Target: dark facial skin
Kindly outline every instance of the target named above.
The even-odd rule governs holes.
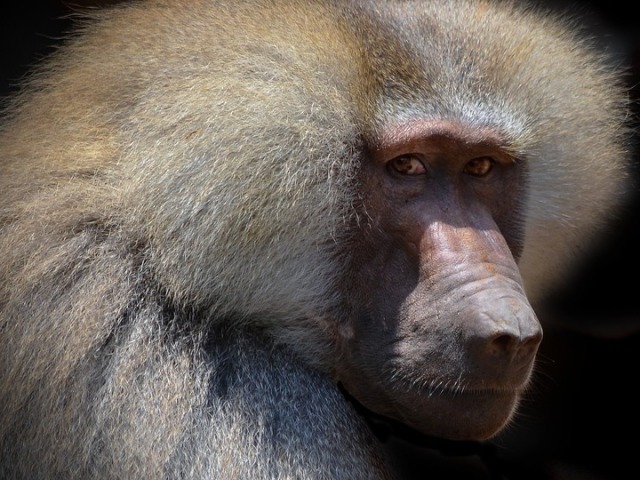
[[[355,258],[353,286],[361,307],[353,307],[355,321],[342,339],[344,359],[337,378],[360,403],[379,414],[394,418],[428,434],[453,439],[484,439],[492,436],[508,422],[530,377],[536,352],[542,338],[542,329],[525,296],[516,262],[521,250],[520,206],[525,193],[526,164],[510,156],[495,133],[448,122],[424,121],[389,129],[363,170],[363,208],[372,223]]]

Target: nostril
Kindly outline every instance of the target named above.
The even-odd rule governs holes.
[[[486,343],[486,347],[489,354],[495,357],[499,356],[518,357],[524,359],[535,355],[542,338],[542,333],[537,333],[521,338],[521,335],[510,332],[501,332],[488,339]]]
[[[521,353],[521,355],[531,355],[536,353],[539,346],[542,340],[542,332],[540,329],[538,332],[527,337],[522,341],[519,350]]]
[[[518,347],[518,340],[513,335],[507,334],[499,334],[489,342],[489,348],[491,353],[495,355],[509,354],[515,351]]]
[[[543,336],[542,331],[543,330],[539,329],[535,333],[529,336],[524,340],[523,344],[526,346],[532,346],[537,348],[541,342]]]

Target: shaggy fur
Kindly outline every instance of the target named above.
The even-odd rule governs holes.
[[[526,161],[529,174],[520,270],[528,293],[535,302],[590,242],[622,197],[626,176],[626,98],[617,72],[574,33],[575,26],[501,1],[149,0],[109,9],[87,19],[65,46],[33,74],[25,88],[7,107],[0,133],[0,478],[65,478],[358,479],[391,478],[391,469],[374,437],[337,388],[333,375],[340,358],[335,336],[348,331],[351,256],[369,222],[359,186],[361,165],[391,124],[422,118],[442,118],[494,129],[504,135],[514,155]]]

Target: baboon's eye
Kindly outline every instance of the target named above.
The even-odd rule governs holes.
[[[422,161],[417,155],[407,154],[395,158],[388,162],[388,167],[397,173],[404,175],[420,175],[425,173],[426,171],[425,167]]]
[[[477,177],[483,177],[489,174],[493,168],[494,164],[494,160],[493,158],[486,156],[471,159],[464,167],[463,172],[469,175]]]

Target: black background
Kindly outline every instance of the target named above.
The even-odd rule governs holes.
[[[637,383],[640,354],[640,292],[637,274],[640,270],[640,254],[637,248],[640,230],[640,197],[636,194],[614,224],[609,238],[577,272],[570,285],[559,293],[544,318],[554,322],[546,327],[534,388],[511,427],[488,445],[503,464],[495,478],[607,480],[627,479],[637,475],[640,452],[640,396]],[[30,67],[51,51],[71,25],[67,16],[75,6],[115,3],[110,1],[50,0],[24,0],[19,2],[4,2],[0,8],[0,96],[5,96],[16,90],[20,79]],[[640,16],[634,13],[633,2],[605,0],[573,2],[548,0],[539,3],[579,16],[594,38],[613,54],[629,71],[627,78],[632,99],[637,102],[640,90]],[[433,456],[433,451],[410,448],[401,442],[405,464],[417,472],[434,471],[438,462],[448,478],[456,472],[463,472],[470,478],[487,478],[480,463],[486,463],[486,456],[469,455],[457,456]],[[634,159],[634,175],[638,177],[639,158],[637,153]]]

